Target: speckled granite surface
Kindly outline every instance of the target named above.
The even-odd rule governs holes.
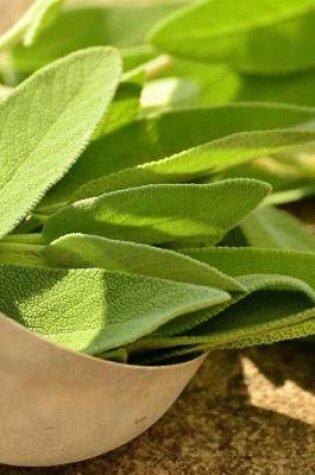
[[[220,352],[212,354],[195,379],[171,410],[149,431],[125,447],[105,456],[86,462],[63,467],[47,469],[22,469],[0,466],[0,475],[195,475],[315,475],[315,354],[314,345],[287,343],[243,352]]]

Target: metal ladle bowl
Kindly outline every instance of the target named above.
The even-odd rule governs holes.
[[[205,359],[205,355],[184,363],[167,366],[151,367],[134,366],[106,361],[70,351],[49,343],[0,313],[0,463],[21,466],[51,466],[79,461],[91,458],[115,449],[132,440],[150,427],[169,409]]]

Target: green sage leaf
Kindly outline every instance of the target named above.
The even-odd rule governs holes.
[[[305,312],[311,312],[314,316],[315,300],[315,291],[302,281],[291,277],[275,275],[260,275],[243,276],[240,281],[248,287],[248,292],[235,296],[232,300],[214,308],[181,316],[158,329],[158,333],[134,344],[133,349],[138,351],[176,346],[195,345],[205,344],[208,348],[219,346],[253,336],[262,332],[270,332],[275,329],[285,328],[287,326],[303,322],[305,318]]]
[[[150,36],[153,43],[161,49],[178,56],[218,63],[228,63],[234,68],[248,73],[263,74],[276,74],[297,71],[313,67],[315,63],[315,59],[312,47],[304,45],[312,45],[314,41],[315,7],[314,0],[302,0],[298,3],[294,0],[278,0],[274,2],[267,0],[245,0],[240,3],[233,0],[204,0],[195,3],[170,16],[155,27]]]
[[[263,313],[283,315],[285,317],[278,321],[279,325],[265,324],[258,328],[252,332],[245,332],[246,337],[240,333],[236,336],[229,332],[220,334],[219,338],[209,338],[209,341],[198,344],[192,344],[173,350],[169,349],[161,352],[161,348],[167,348],[168,345],[167,340],[145,340],[137,345],[133,346],[128,350],[134,352],[139,362],[139,356],[141,363],[149,364],[164,364],[175,361],[184,357],[193,356],[207,351],[245,348],[260,345],[265,345],[287,340],[293,340],[297,338],[306,338],[312,342],[315,331],[315,312],[314,307],[296,314],[287,316],[285,309],[290,312],[286,305],[286,296],[283,296],[279,299],[277,294],[277,298],[269,300],[267,296],[260,297],[254,310],[255,314]],[[241,306],[237,311],[237,315],[241,312],[249,311],[250,302],[243,301]],[[158,355],[153,352],[154,357],[150,352],[154,347],[160,350]],[[258,305],[267,305],[260,300],[268,301],[267,306],[264,306],[264,310],[260,309]],[[285,302],[285,307],[283,307],[283,299]],[[176,340],[170,340],[174,344]],[[134,355],[130,355],[134,360]],[[217,342],[221,339],[221,343]],[[144,352],[142,356],[140,352]]]
[[[241,230],[250,246],[257,247],[289,249],[304,251],[315,251],[315,238],[307,228],[293,216],[282,210],[270,207],[263,207],[256,210],[243,220],[240,226]]]
[[[152,244],[173,243],[180,241],[199,242],[203,240],[210,244],[214,244],[221,240],[223,236],[241,220],[263,200],[271,189],[267,184],[254,180],[238,179],[207,185],[152,185],[109,193],[96,198],[91,198],[73,203],[51,216],[44,225],[43,234],[44,239],[49,242],[65,234],[78,233],[100,235],[108,238]]]
[[[63,236],[45,248],[44,255],[50,265],[57,267],[95,267],[113,271],[143,275],[199,285],[210,286],[230,291],[241,291],[245,288],[236,280],[199,261],[166,249],[161,249],[141,244],[116,240],[112,240],[97,236],[77,234]]]
[[[215,106],[229,103],[248,102],[268,102],[288,104],[294,104],[302,106],[315,106],[315,100],[314,85],[315,74],[313,69],[292,74],[283,74],[275,76],[263,76],[243,74],[233,69],[226,64],[218,64],[173,58],[172,62],[169,67],[160,73],[159,78],[172,78],[176,77],[181,80],[193,82],[198,88],[199,93],[195,100],[195,106]]]
[[[117,90],[116,94],[107,113],[105,114],[94,135],[93,140],[99,139],[104,136],[134,121],[138,118],[140,111],[140,101],[144,80],[144,76],[143,72],[132,71],[125,75]]]
[[[173,11],[181,5],[174,5],[168,4],[143,6],[113,6],[99,5],[67,6],[67,1],[65,7],[54,23],[38,34],[31,46],[27,48],[18,44],[11,54],[14,67],[21,72],[30,73],[59,58],[81,49],[102,45],[111,45],[123,49],[144,44],[144,37],[152,26],[159,20]]]
[[[183,252],[194,259],[198,260],[216,268],[228,275],[235,277],[250,274],[277,274],[290,276],[302,280],[315,289],[315,254],[312,252],[303,252],[292,250],[272,249],[248,247],[242,248],[217,247],[213,248],[207,248],[183,249],[178,249],[179,252]]]
[[[32,267],[0,266],[0,309],[3,313],[48,339],[69,348],[91,354],[98,354],[130,343],[154,330],[164,323],[180,314],[199,308],[215,305],[229,299],[228,293],[214,289],[141,276],[107,272],[99,269],[53,270]]]
[[[228,169],[248,162],[258,157],[274,154],[281,151],[289,150],[297,145],[304,146],[315,141],[315,132],[290,130],[277,130],[264,132],[245,132],[231,135],[187,150],[178,154],[159,160],[119,171],[90,181],[78,189],[70,198],[71,202],[113,191],[149,184],[178,183],[201,179],[210,176],[213,181],[213,174],[224,172]],[[239,173],[239,177],[247,175]]]
[[[3,236],[14,228],[18,223],[38,202],[47,190],[63,176],[83,151],[109,105],[119,81],[121,68],[119,55],[114,49],[100,47],[76,53],[49,66],[35,74],[12,92],[7,98],[0,103],[0,128],[1,132],[0,145],[1,154],[0,159],[1,174],[0,183],[0,200],[4,204],[0,219],[0,236]]]
[[[213,309],[193,313],[184,317],[180,317],[160,328],[158,332],[161,335],[175,335],[191,333],[200,336],[199,326],[203,328],[212,325],[212,319],[218,315],[230,306],[238,303],[252,295],[256,295],[256,292],[271,291],[291,291],[306,294],[309,300],[314,300],[315,292],[310,286],[303,281],[289,276],[274,274],[251,274],[242,276],[238,278],[239,282],[247,289],[247,291],[235,294],[229,303],[223,304]]]
[[[312,123],[315,114],[313,109],[282,105],[258,104],[240,104],[218,107],[194,109],[166,113],[150,118],[137,121],[97,140],[90,144],[86,150],[64,179],[54,187],[42,203],[41,208],[53,206],[57,203],[65,203],[78,188],[90,181],[121,170],[165,158],[192,148],[235,133],[279,129],[284,129],[303,124]]]

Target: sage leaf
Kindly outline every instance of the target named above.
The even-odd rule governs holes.
[[[315,289],[315,254],[312,252],[304,252],[292,250],[272,249],[250,247],[240,248],[218,247],[210,248],[178,249],[178,252],[182,252],[191,257],[205,263],[218,269],[224,273],[234,277],[250,274],[277,274],[290,276],[302,280]]]
[[[4,99],[6,97],[12,92],[12,88],[5,86],[1,84],[0,85],[0,101]]]
[[[290,104],[295,104],[301,106],[315,106],[315,97],[313,87],[315,76],[314,70],[312,69],[293,74],[288,74],[276,76],[255,76],[239,74],[236,72],[227,73],[226,82],[230,81],[230,88],[227,93],[232,95],[231,101],[266,101]],[[222,89],[222,94],[225,92]],[[231,84],[232,80],[234,85]],[[233,79],[231,76],[233,73]]]
[[[121,170],[168,157],[186,150],[235,133],[279,129],[286,129],[294,126],[311,125],[314,119],[314,109],[302,108],[291,106],[263,104],[241,104],[218,107],[191,109],[163,114],[137,121],[99,139],[90,144],[86,150],[62,181],[53,188],[40,205],[41,209],[53,206],[57,203],[65,203],[78,188],[90,181]]]
[[[129,124],[136,120],[140,113],[141,104],[140,103],[144,80],[144,72],[132,72],[126,74],[119,88],[109,111],[108,117],[105,117],[105,121],[103,121],[103,125],[100,136],[103,136]]]
[[[146,113],[158,111],[166,111],[195,105],[198,101],[199,95],[199,87],[197,82],[186,79],[182,79],[175,77],[170,77],[168,78],[161,78],[147,83],[143,91],[141,103],[144,112]]]
[[[290,317],[290,324],[287,324],[279,328],[267,329],[264,331],[255,333],[249,337],[240,339],[223,345],[222,349],[230,349],[241,348],[273,343],[288,340],[293,340],[300,338],[310,337],[315,334],[315,308],[310,309]],[[298,323],[294,323],[295,320]]]
[[[12,92],[7,98],[0,103],[0,127],[1,131],[0,144],[0,165],[1,169],[0,188],[0,200],[4,204],[0,219],[0,236],[4,236],[14,228],[25,215],[29,211],[35,206],[47,190],[63,176],[85,148],[95,129],[109,105],[119,81],[121,69],[119,54],[114,49],[101,47],[78,52],[52,64],[35,74]]]
[[[161,348],[167,348],[168,344],[168,339],[158,339],[144,340],[135,345],[131,345],[129,351],[135,353],[129,355],[129,359],[138,363],[151,365],[156,364],[165,364],[186,357],[191,357],[207,351],[237,349],[260,345],[264,345],[287,340],[293,340],[297,338],[303,338],[309,340],[312,344],[315,331],[315,307],[290,316],[279,321],[279,326],[267,324],[260,328],[248,333],[244,336],[239,332],[237,336],[231,332],[219,334],[219,338],[214,337],[210,337],[207,342],[196,344],[188,344],[185,346],[178,346],[180,349],[161,351]],[[279,301],[278,296],[267,303],[267,310],[269,314],[280,313],[284,314],[282,305],[284,296]],[[242,307],[237,312],[248,310],[245,300]],[[153,352],[154,357],[150,352],[154,347],[159,350],[158,354]],[[176,339],[169,339],[175,345]],[[184,342],[184,336],[181,341]]]
[[[170,250],[157,248],[141,244],[116,240],[112,240],[97,236],[78,234],[69,234],[58,239],[45,248],[44,255],[50,265],[56,267],[66,267],[70,268],[83,267],[95,267],[113,271],[143,275],[199,285],[210,286],[230,291],[241,291],[245,288],[236,280],[218,271],[214,268],[191,258]]]
[[[280,74],[302,70],[314,66],[315,58],[311,47],[304,47],[314,43],[314,35],[315,13],[313,0],[302,0],[298,3],[294,0],[280,0],[272,3],[268,0],[245,0],[240,3],[232,0],[203,0],[189,6],[172,15],[154,27],[150,35],[151,41],[161,49],[177,56],[218,63],[227,63],[237,70],[253,74]]]
[[[49,242],[65,234],[78,233],[100,235],[108,238],[152,244],[170,243],[185,240],[196,242],[204,240],[210,244],[215,244],[266,197],[271,188],[266,184],[255,180],[238,179],[207,185],[152,185],[114,192],[76,202],[62,209],[48,218],[44,226],[43,233],[44,239]]]
[[[146,69],[146,65],[157,58],[159,55],[155,48],[147,44],[143,44],[145,45],[136,46],[125,48],[121,51],[123,59],[124,69],[127,72],[137,68]]]
[[[273,193],[273,195],[269,197],[268,202],[273,205],[282,205],[305,199],[311,197],[315,196],[315,183],[308,184],[310,183],[304,183],[296,187],[292,187],[291,189],[280,191]]]
[[[314,317],[314,299],[312,304],[312,299],[302,298],[301,293],[299,296],[293,292],[269,292],[261,292],[250,296],[237,304],[230,307],[222,314],[218,318],[206,323],[206,331],[213,334],[213,340],[218,339],[219,335],[224,336],[223,340],[227,343],[231,340],[236,340],[250,337],[254,337],[261,332],[270,332],[276,329],[283,329],[296,324],[302,323]]]
[[[292,249],[304,251],[315,251],[315,238],[308,229],[293,216],[282,210],[270,207],[263,207],[256,210],[243,220],[240,226],[243,233],[250,246],[257,247],[288,249]]]
[[[23,243],[5,242],[0,240],[0,265],[7,264],[11,265],[30,266],[45,266],[46,264],[45,260],[43,256],[43,245],[30,245]]]
[[[276,194],[281,193],[286,193],[287,191],[296,187],[304,186],[306,182],[306,173],[299,165],[295,166],[287,160],[286,162],[280,159],[280,155],[279,153],[275,155],[265,155],[260,157],[253,161],[246,162],[231,168],[225,170],[221,177],[228,178],[233,178],[242,177],[253,178],[270,183],[273,189],[273,194],[267,200],[268,204],[273,204],[277,199]],[[294,154],[298,154],[303,148],[307,149],[308,146],[312,147],[312,144],[301,144],[301,146],[293,147],[291,151]],[[289,147],[286,151],[289,152]],[[285,147],[282,150],[285,151]]]
[[[162,324],[180,314],[199,308],[215,305],[229,299],[229,293],[207,287],[197,286],[141,276],[107,272],[99,269],[51,270],[43,268],[11,266],[0,266],[0,308],[3,313],[48,339],[69,348],[91,354],[97,354],[126,345],[153,331]]]
[[[184,361],[205,351],[244,347],[295,338],[315,339],[315,238],[312,234],[312,215],[300,205],[296,213],[311,225],[305,226],[277,205],[314,196],[315,108],[301,105],[315,105],[314,80],[315,0],[245,0],[239,3],[231,0],[172,0],[156,5],[105,5],[69,4],[60,0],[35,0],[23,18],[0,38],[0,78],[4,86],[0,86],[0,197],[4,203],[0,223],[0,312],[56,344],[97,357],[126,363],[149,364]]]
[[[267,332],[301,322],[309,318],[309,313],[305,317],[305,312],[309,312],[314,316],[315,291],[301,280],[285,276],[252,275],[241,277],[242,283],[248,286],[248,292],[235,296],[230,302],[204,311],[204,319],[196,320],[195,315],[202,315],[203,311],[197,312],[180,317],[170,322],[158,330],[158,334],[150,336],[134,344],[128,351],[144,351],[166,347],[203,344],[208,348],[219,346],[253,336],[262,332]],[[186,327],[183,326],[186,319]],[[188,322],[192,318],[193,322]]]
[[[11,56],[14,66],[19,72],[30,73],[59,58],[81,49],[102,45],[112,45],[121,49],[140,46],[144,44],[144,38],[148,31],[157,22],[183,4],[172,4],[132,6],[86,5],[68,5],[66,1],[64,9],[55,21],[37,35],[31,46],[27,47],[20,44],[13,49]]]
[[[138,118],[140,111],[140,101],[144,80],[144,72],[132,71],[125,75],[117,90],[114,98],[108,111],[104,116],[94,135],[93,140],[99,139],[107,134],[132,122]]]
[[[113,173],[88,182],[80,187],[70,198],[71,202],[113,191],[149,184],[178,183],[201,179],[210,176],[212,180],[214,175],[245,163],[258,157],[274,154],[281,151],[287,150],[300,144],[302,146],[315,141],[315,131],[277,130],[262,132],[245,132],[231,135],[187,150],[163,159],[147,163]],[[239,173],[239,177],[247,175]]]
[[[202,311],[191,314],[184,317],[180,317],[160,328],[158,333],[162,335],[176,335],[190,331],[195,335],[200,335],[199,328],[202,324],[204,329],[204,327],[211,324],[212,319],[218,315],[231,305],[234,305],[251,295],[257,292],[278,290],[276,291],[285,291],[287,290],[305,294],[311,301],[315,296],[315,290],[303,281],[286,275],[270,274],[250,274],[238,277],[239,282],[246,288],[246,292],[236,293],[229,302],[208,311]]]
[[[182,58],[172,58],[172,62],[168,68],[159,75],[160,79],[175,78],[192,82],[198,87],[199,94],[195,99],[195,106],[215,106],[229,103],[248,102],[268,102],[288,104],[295,104],[301,106],[315,106],[314,84],[315,74],[313,69],[304,71],[297,72],[294,74],[283,74],[275,76],[250,75],[242,73],[233,69],[226,64],[221,64],[207,63],[198,61],[186,60]]]

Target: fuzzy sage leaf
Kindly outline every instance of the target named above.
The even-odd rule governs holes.
[[[107,272],[99,269],[51,270],[43,268],[11,266],[0,266],[0,310],[13,319],[52,341],[90,354],[96,354],[125,345],[155,330],[161,325],[181,314],[196,309],[219,304],[229,299],[229,293],[207,287],[197,286],[141,276]]]
[[[62,209],[50,217],[44,225],[43,234],[44,239],[49,242],[65,234],[74,233],[93,234],[103,236],[108,238],[139,242],[149,244],[174,243],[185,240],[196,242],[204,241],[210,244],[215,244],[248,213],[259,205],[269,192],[270,188],[267,184],[254,180],[240,179],[223,181],[219,183],[207,185],[152,185],[114,192],[76,202]]]
[[[236,280],[199,261],[167,249],[162,249],[137,243],[108,239],[98,236],[79,234],[64,235],[45,248],[44,255],[50,266],[71,268],[82,267],[92,267],[103,268],[107,270],[144,275],[200,285],[211,286],[230,291],[241,291],[245,288]]]
[[[315,5],[313,0],[302,0],[297,3],[295,0],[278,0],[274,2],[267,0],[245,0],[238,2],[231,0],[201,0],[172,15],[155,27],[150,36],[153,43],[163,50],[179,56],[218,63],[228,63],[236,69],[247,73],[262,74],[280,74],[302,70],[314,66],[315,59],[312,49],[304,46],[314,42]]]
[[[315,291],[305,283],[297,279],[289,277],[276,275],[271,276],[263,275],[250,275],[240,279],[248,289],[247,293],[236,296],[230,301],[216,308],[198,312],[180,317],[160,328],[158,334],[143,340],[132,346],[131,351],[139,351],[156,349],[166,347],[204,344],[206,348],[216,347],[251,337],[263,332],[267,332],[304,322],[314,314]]]
[[[286,129],[262,132],[246,132],[230,135],[190,149],[163,159],[119,171],[90,181],[80,187],[70,198],[71,202],[105,193],[149,184],[178,183],[202,179],[208,176],[212,179],[218,174],[224,172],[228,169],[247,163],[255,158],[291,149],[291,147],[311,145],[315,142],[315,132],[307,131],[299,131]]]
[[[63,176],[83,151],[110,103],[120,78],[121,68],[119,55],[114,49],[101,47],[75,53],[46,67],[34,75],[11,93],[0,105],[0,166],[1,170],[0,185],[0,199],[3,205],[0,221],[0,236],[3,236],[12,230],[18,223],[38,202],[47,190]]]
[[[315,256],[313,252],[303,252],[294,250],[270,249],[266,248],[248,247],[244,248],[240,247],[235,248],[223,247],[180,249],[177,250],[193,258],[212,266],[229,275],[234,277],[251,274],[277,274],[290,276],[302,280],[315,289]]]
[[[92,142],[66,176],[47,195],[40,205],[41,209],[67,202],[78,189],[90,181],[129,168],[166,158],[187,150],[230,135],[242,132],[248,132],[290,128],[310,123],[314,120],[314,110],[310,108],[301,108],[292,106],[267,104],[236,104],[218,107],[190,109],[176,112],[171,112],[140,120]],[[261,150],[266,147],[266,143],[260,143]],[[291,140],[288,136],[288,141],[292,144]],[[278,144],[280,147],[280,136]]]
[[[264,247],[286,249],[293,249],[303,251],[315,251],[315,237],[295,218],[283,210],[270,207],[262,207],[249,215],[241,224],[240,228],[250,246],[255,247]]]

